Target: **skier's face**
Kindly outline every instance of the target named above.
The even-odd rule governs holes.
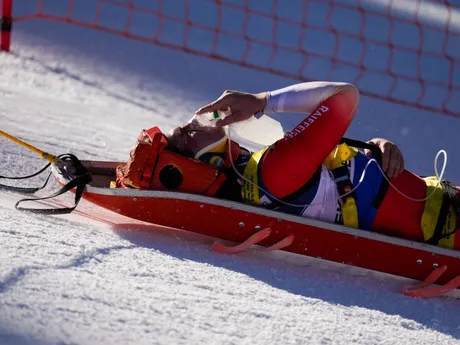
[[[168,145],[172,147],[175,150],[186,156],[193,157],[201,150],[207,146],[220,140],[226,135],[223,128],[215,128],[203,130],[198,128],[194,129],[193,126],[188,125],[174,128],[165,136],[168,140]]]

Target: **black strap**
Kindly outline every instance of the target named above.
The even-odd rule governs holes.
[[[382,154],[380,149],[378,147],[362,141],[357,140],[344,137],[340,140],[339,144],[341,144],[345,143],[350,146],[357,148],[366,149],[370,150],[372,152],[372,156],[380,163],[381,163]]]
[[[38,214],[67,214],[72,212],[77,206],[83,194],[86,185],[92,181],[92,176],[81,163],[76,156],[69,154],[58,156],[63,163],[58,164],[65,164],[65,168],[76,177],[56,192],[49,196],[37,198],[28,198],[20,200],[16,203],[15,208],[20,211],[30,212]],[[43,209],[45,208],[30,208],[20,207],[19,204],[30,201],[37,201],[51,199],[61,195],[69,191],[74,188],[76,188],[75,195],[74,206],[70,207]],[[0,185],[0,189],[8,190],[28,194],[32,194],[39,190],[43,189],[47,184],[51,176],[51,172],[42,187],[33,188],[9,186],[5,185]],[[31,178],[37,176],[46,170],[51,164],[47,164],[46,166],[35,173],[27,176],[19,177],[10,177],[0,176],[0,178],[15,180]]]
[[[44,188],[47,184],[51,176],[51,173],[50,173],[44,183],[41,187],[19,187],[0,184],[0,190],[5,190],[17,192],[27,194],[32,194]],[[39,175],[47,169],[51,164],[50,162],[49,164],[48,164],[38,171],[32,174],[27,176],[17,177],[13,177],[1,176],[0,174],[0,179],[19,180],[32,178]]]
[[[354,197],[356,196],[355,192],[348,194],[353,188],[353,185],[351,180],[350,179],[350,174],[347,166],[346,165],[342,165],[337,168],[330,170],[331,175],[332,173],[333,180],[337,187],[339,195],[341,199],[343,195],[347,194],[347,198],[349,196]]]
[[[15,208],[20,211],[24,211],[39,214],[54,214],[54,215],[71,213],[77,206],[83,194],[85,187],[88,183],[92,181],[91,174],[88,173],[83,175],[79,176],[72,180],[63,187],[53,194],[49,196],[45,197],[37,198],[29,198],[20,200],[16,203]],[[45,209],[37,208],[28,208],[20,207],[19,204],[23,202],[32,201],[38,201],[50,199],[54,198],[63,194],[74,188],[76,188],[74,206],[70,207],[56,208]]]
[[[380,183],[379,189],[375,198],[372,202],[372,206],[376,209],[378,209],[383,201],[389,188],[389,183],[386,178],[382,178],[381,185]]]

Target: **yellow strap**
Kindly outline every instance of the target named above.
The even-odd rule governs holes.
[[[0,135],[16,143],[21,146],[22,146],[36,153],[42,157],[40,158],[47,160],[52,163],[54,164],[60,161],[57,157],[53,155],[43,151],[19,139],[1,130],[0,131]]]
[[[421,220],[421,226],[425,241],[429,239],[433,236],[437,224],[444,195],[444,187],[440,184],[436,187],[438,181],[436,176],[423,178],[427,184],[426,197],[430,196],[433,192],[435,190],[434,194],[429,199],[425,201],[424,211]],[[455,230],[456,222],[456,217],[454,209],[451,206],[443,229],[443,233],[448,233]],[[455,233],[446,238],[442,238],[439,242],[438,245],[443,247],[452,248],[454,247],[455,237]]]
[[[345,226],[354,228],[358,228],[359,226],[358,215],[356,203],[354,198],[350,196],[347,196],[345,202],[341,202],[341,207],[343,222]]]
[[[261,158],[264,153],[268,148],[268,146],[262,150],[252,154],[245,168],[243,176],[253,183],[250,183],[245,180],[242,181],[242,185],[241,190],[242,199],[246,202],[258,205],[260,204],[260,200],[258,184],[258,165]]]
[[[348,146],[346,143],[344,143],[337,146],[335,150],[330,153],[328,157],[324,160],[323,164],[325,165],[328,170],[332,170],[338,168],[346,162],[350,160],[356,156],[358,152],[356,148]]]
[[[348,146],[346,143],[344,143],[337,146],[335,150],[327,157],[323,163],[329,171],[339,168],[341,166],[346,162],[350,160],[356,156],[358,152],[356,148]],[[358,213],[355,199],[351,196],[347,196],[344,200],[340,200],[343,222],[345,226],[355,228],[359,228]]]

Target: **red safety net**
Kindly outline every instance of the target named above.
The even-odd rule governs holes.
[[[69,23],[106,32],[188,53],[206,57],[302,81],[317,80],[343,80],[356,84],[363,95],[437,113],[460,117],[460,5],[448,0],[440,1],[414,0],[170,0],[35,0],[34,12],[26,14],[18,13],[13,22],[39,18]]]

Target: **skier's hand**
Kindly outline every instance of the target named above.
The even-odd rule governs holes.
[[[218,99],[211,103],[202,107],[195,112],[199,115],[209,112],[223,110],[221,111],[227,110],[229,106],[232,113],[225,118],[216,122],[216,126],[225,126],[233,123],[247,120],[259,111],[263,111],[266,105],[267,92],[255,94],[237,91],[226,90]]]
[[[397,145],[388,140],[381,138],[375,138],[367,142],[370,144],[378,147],[382,152],[382,168],[385,173],[390,177],[395,177],[401,173],[404,169],[404,159],[402,154],[400,150]],[[366,155],[368,156],[372,155],[370,150],[365,150]]]

